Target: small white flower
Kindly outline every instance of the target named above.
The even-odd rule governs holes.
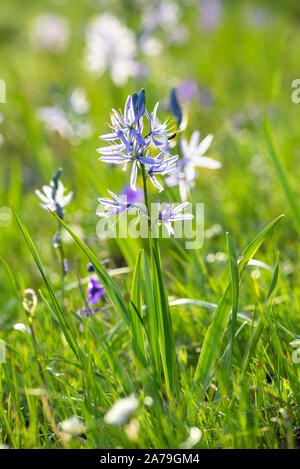
[[[137,441],[138,439],[140,427],[140,425],[137,419],[134,418],[130,420],[130,422],[124,427],[125,433],[126,433],[129,440],[133,441]]]
[[[119,426],[123,425],[127,423],[132,414],[137,410],[138,406],[138,401],[135,395],[131,393],[128,397],[119,399],[106,414],[103,420],[108,424]]]
[[[184,136],[181,138],[180,143],[182,153],[182,157],[178,162],[178,170],[165,180],[166,184],[170,187],[178,185],[180,190],[182,200],[186,200],[189,188],[194,187],[197,174],[196,168],[201,167],[211,169],[217,169],[221,167],[221,163],[204,155],[210,146],[213,138],[211,134],[207,135],[199,144],[200,132],[194,131],[189,143]]]
[[[72,92],[70,99],[71,105],[74,111],[78,114],[86,114],[89,110],[89,103],[87,100],[85,90],[82,88],[75,88]]]
[[[31,334],[30,328],[24,324],[22,323],[16,323],[15,325],[14,323],[13,329],[20,332],[25,333]]]
[[[140,42],[141,49],[144,54],[150,57],[153,57],[158,56],[162,53],[163,47],[163,46],[162,42],[158,39],[152,36],[146,36],[146,35],[141,37]]]
[[[201,431],[198,427],[194,426],[189,429],[189,435],[186,441],[185,441],[179,446],[183,449],[187,449],[191,448],[197,444],[201,439],[202,435]]]
[[[38,49],[44,50],[48,50],[54,52],[60,52],[65,48],[69,38],[70,34],[69,24],[65,19],[58,15],[54,14],[43,14],[36,17],[32,26],[31,33],[31,41],[34,46]]]
[[[86,431],[86,427],[85,425],[80,418],[76,416],[72,416],[72,417],[60,423],[59,427],[62,433],[64,434],[64,438],[68,441],[78,436]]]
[[[42,107],[37,110],[37,118],[44,123],[47,130],[51,132],[57,131],[62,138],[71,139],[73,136],[73,129],[65,113],[61,107],[56,105],[54,106],[50,106]]]
[[[51,180],[50,186],[44,185],[43,188],[44,194],[38,190],[35,191],[37,196],[41,199],[43,203],[39,206],[45,210],[56,211],[58,206],[62,208],[69,204],[73,196],[73,191],[68,194],[69,195],[64,196],[65,189],[62,182],[58,180],[58,185],[57,189],[53,195],[53,185],[51,185],[52,181]]]
[[[136,75],[137,65],[135,61],[136,53],[136,43],[134,33],[120,22],[118,18],[110,14],[106,13],[96,17],[88,26],[86,33],[86,54],[84,63],[87,70],[95,73],[100,77],[108,68],[113,81],[116,85],[121,86],[127,82],[128,77]]]

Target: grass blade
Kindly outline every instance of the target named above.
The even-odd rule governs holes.
[[[277,256],[275,268],[270,287],[268,293],[266,301],[266,305],[258,321],[254,332],[250,342],[244,363],[241,380],[244,378],[247,371],[260,337],[267,320],[268,314],[272,305],[275,289],[277,283],[279,271],[279,253]]]
[[[293,214],[297,226],[300,230],[300,209],[297,200],[290,185],[284,170],[280,161],[280,159],[275,148],[273,138],[271,127],[269,122],[266,116],[264,116],[264,127],[267,145],[274,167],[276,171],[284,192],[285,196]]]
[[[219,359],[224,335],[230,311],[231,301],[230,295],[231,291],[231,283],[230,281],[215,311],[212,322],[207,331],[202,349],[200,355],[194,379],[194,385],[199,389],[205,389],[211,381],[216,364]],[[240,278],[248,262],[255,254],[272,228],[275,226],[282,217],[282,215],[274,220],[256,236],[243,252],[242,257],[239,263],[239,274]]]
[[[229,256],[230,275],[231,281],[232,296],[231,325],[231,342],[227,362],[227,370],[231,369],[230,368],[235,336],[237,319],[238,310],[239,288],[239,272],[238,263],[232,239],[229,233],[226,233]]]
[[[105,289],[108,296],[121,318],[123,318],[127,325],[129,326],[129,314],[125,303],[117,285],[101,264],[96,256],[90,248],[70,229],[66,223],[62,220],[53,212],[53,216],[63,225],[63,227],[67,230],[74,240],[90,261],[94,267],[95,270]]]
[[[25,240],[32,254],[34,259],[43,279],[46,286],[51,299],[52,306],[51,310],[55,316],[64,334],[67,341],[78,359],[81,359],[82,362],[84,358],[83,353],[77,343],[69,325],[64,315],[50,283],[46,275],[37,251],[31,238],[27,230],[23,224],[18,216],[13,206],[12,208],[13,212],[20,229]]]

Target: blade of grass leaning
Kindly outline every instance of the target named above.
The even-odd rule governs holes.
[[[227,370],[231,369],[230,368],[233,351],[235,336],[237,320],[238,309],[239,289],[239,272],[238,263],[232,239],[228,231],[226,234],[228,251],[229,253],[229,259],[230,273],[232,296],[231,323],[231,342],[227,358],[226,365]]]
[[[120,291],[117,285],[101,264],[96,256],[93,252],[68,226],[65,222],[58,217],[55,213],[51,212],[53,215],[62,225],[69,233],[80,248],[91,262],[96,272],[104,287],[109,298],[122,319],[124,319],[125,323],[129,326],[129,314],[127,308]]]
[[[33,242],[26,228],[23,224],[18,216],[13,206],[12,209],[16,220],[24,238],[32,254],[34,259],[43,279],[51,299],[52,307],[51,309],[59,324],[67,341],[75,354],[77,358],[83,361],[83,353],[78,345],[69,325],[64,315],[50,283],[46,275],[37,251]]]
[[[207,331],[197,366],[194,378],[194,385],[197,389],[197,393],[200,389],[205,389],[211,381],[216,364],[219,359],[224,335],[226,328],[228,319],[230,312],[231,300],[230,296],[231,290],[231,283],[230,281],[215,311],[212,322]],[[238,265],[240,278],[249,260],[252,259],[268,234],[284,215],[280,215],[257,235],[244,251]]]
[[[249,345],[248,349],[244,363],[242,372],[241,381],[244,378],[249,366],[251,361],[263,329],[263,328],[266,323],[268,314],[272,305],[272,303],[278,278],[279,270],[279,254],[277,254],[276,262],[274,272],[269,290],[267,295],[266,304],[264,310],[261,315],[258,321],[251,339]]]
[[[119,360],[115,355],[104,336],[100,337],[90,325],[88,325],[88,329],[95,338],[100,344],[107,360],[125,393],[129,393],[135,391],[132,381],[128,373]],[[79,324],[82,320],[75,311],[71,310],[70,309],[71,313]],[[95,324],[96,320],[92,314],[90,317],[91,321]]]
[[[298,200],[293,191],[287,177],[274,144],[272,132],[270,124],[265,114],[264,119],[264,127],[267,145],[274,167],[276,171],[284,192],[285,196],[293,214],[296,225],[300,230],[300,208],[297,201]]]

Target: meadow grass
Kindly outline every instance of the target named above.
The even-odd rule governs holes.
[[[114,85],[108,72],[96,80],[81,67],[84,53],[84,27],[93,15],[109,9],[137,33],[140,27],[141,3],[136,1],[133,15],[131,2],[81,2],[12,1],[3,5],[0,22],[1,77],[6,83],[6,104],[0,104],[4,119],[0,126],[4,141],[0,148],[0,338],[7,352],[0,366],[0,444],[15,448],[268,448],[299,448],[300,406],[299,365],[292,342],[300,339],[299,314],[299,157],[298,106],[291,101],[291,81],[299,75],[299,7],[297,2],[225,2],[219,28],[208,33],[200,30],[196,21],[197,5],[191,1],[182,5],[182,21],[190,31],[190,41],[177,45],[165,43],[161,55],[144,58],[149,72],[144,78],[130,78],[122,88]],[[191,77],[200,84],[200,98],[209,89],[211,102],[204,104],[199,97],[183,107],[188,117],[187,136],[199,129],[202,136],[212,132],[215,139],[209,154],[223,163],[218,171],[201,169],[189,201],[205,203],[205,240],[202,249],[186,250],[182,239],[100,239],[96,236],[97,198],[105,196],[107,187],[117,193],[128,183],[128,173],[98,161],[98,136],[104,133],[110,110],[123,106],[127,96],[145,86],[150,110],[158,99],[166,104],[172,87]],[[51,104],[51,96],[62,98],[79,85],[87,91],[92,135],[75,143],[47,131],[36,116],[37,108]],[[69,18],[72,40],[62,54],[36,52],[28,39],[32,18],[48,9]],[[49,181],[60,166],[65,186],[75,194],[62,219],[41,209],[34,191]],[[96,314],[86,321],[76,313],[86,304],[87,264],[92,263],[97,277],[106,290]],[[114,403],[133,394],[138,398],[137,409],[120,425],[109,424],[105,416]],[[52,238],[59,228],[70,270],[62,280],[60,251],[53,247]],[[33,315],[24,309],[24,290],[33,288],[38,300]],[[267,9],[267,22],[261,25],[249,21],[256,5]],[[78,415],[79,432],[65,432],[62,422]],[[167,199],[179,201],[178,188],[166,189]],[[202,432],[195,444],[191,437],[194,426]],[[149,188],[149,198],[154,201],[158,192]]]

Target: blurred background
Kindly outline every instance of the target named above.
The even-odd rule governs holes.
[[[298,1],[178,0],[56,0],[40,1],[11,0],[1,4],[0,29],[0,77],[6,83],[6,103],[0,103],[0,252],[26,287],[40,286],[40,279],[10,211],[10,202],[14,205],[31,234],[50,273],[52,281],[59,283],[59,276],[54,267],[56,261],[51,239],[56,230],[56,222],[49,214],[41,210],[34,191],[49,182],[54,172],[61,166],[64,170],[62,179],[68,191],[74,190],[74,198],[67,211],[66,222],[89,243],[102,259],[107,259],[110,267],[132,264],[139,242],[125,251],[121,243],[99,241],[96,236],[96,217],[97,197],[105,195],[107,187],[117,193],[128,184],[128,174],[115,167],[109,167],[98,160],[99,135],[105,133],[111,107],[123,108],[127,95],[145,86],[148,110],[152,109],[156,101],[160,101],[160,116],[165,119],[170,115],[169,96],[172,87],[177,88],[177,95],[188,121],[185,135],[189,139],[193,131],[200,130],[202,138],[211,132],[215,137],[208,154],[222,163],[222,168],[216,171],[200,168],[196,186],[191,194],[190,201],[205,203],[206,241],[199,255],[215,277],[224,271],[226,259],[225,231],[229,230],[241,250],[259,229],[281,213],[287,213],[284,222],[269,241],[263,260],[272,264],[275,250],[280,245],[283,270],[292,286],[297,277],[298,261],[297,230],[266,147],[262,123],[264,113],[268,114],[282,162],[295,195],[299,196],[299,169],[300,147],[299,120],[300,106],[291,102],[291,82],[300,76],[299,52],[300,46],[300,5]],[[11,294],[6,278],[0,273],[2,311],[8,311]],[[67,253],[70,262],[81,255],[71,247],[70,238],[66,237]]]

